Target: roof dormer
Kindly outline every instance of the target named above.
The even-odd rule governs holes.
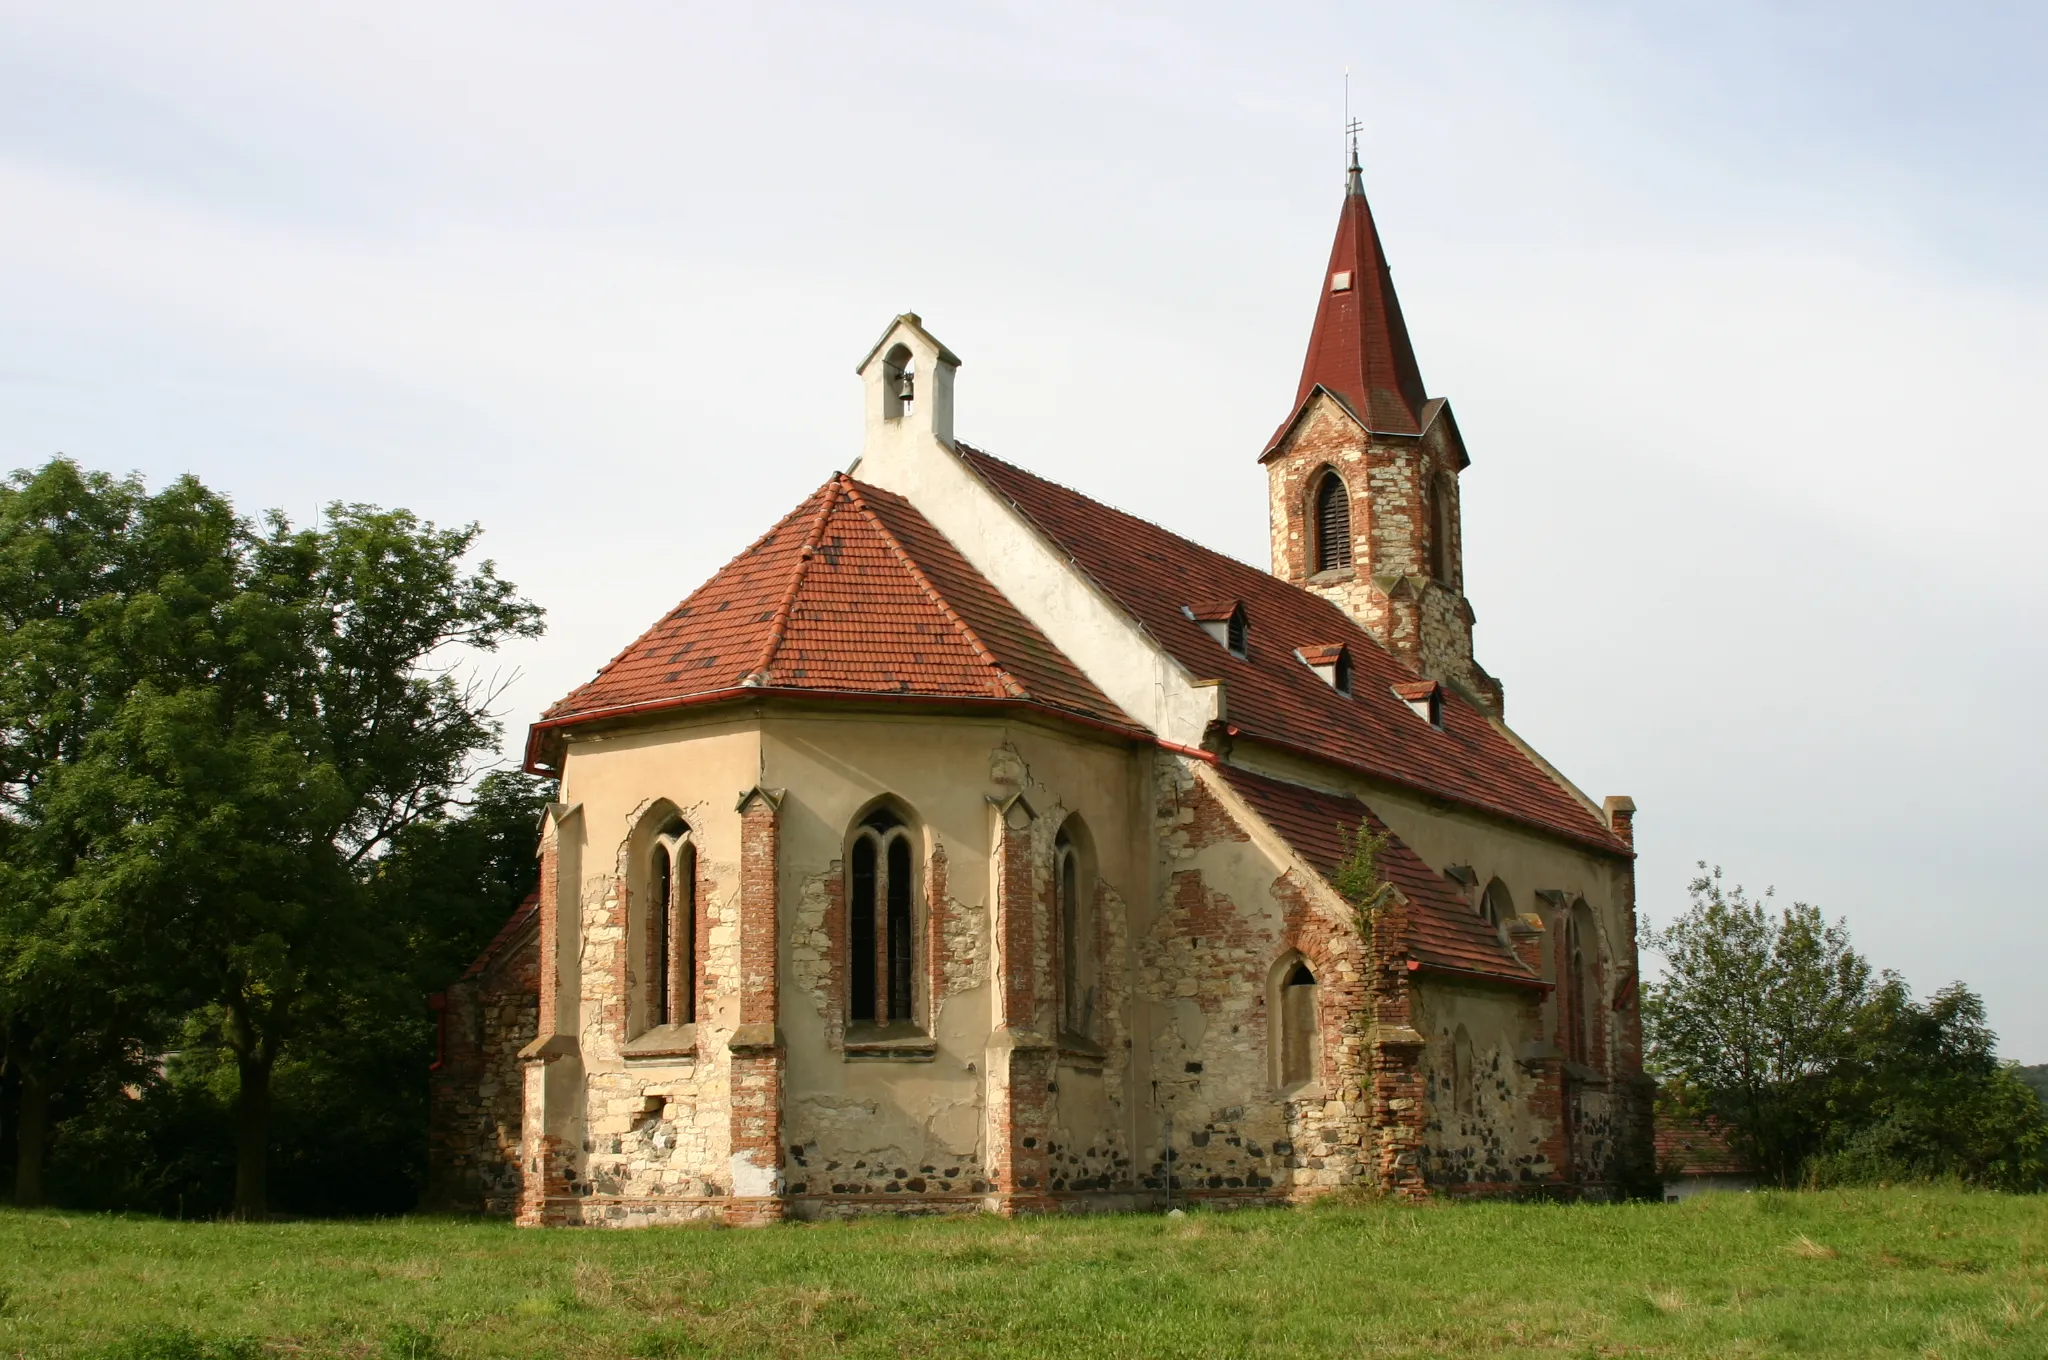
[[[1338,693],[1349,696],[1352,689],[1352,665],[1347,645],[1342,644],[1302,646],[1296,650],[1296,655],[1327,684]]]
[[[1440,730],[1443,726],[1444,688],[1438,681],[1421,681],[1396,683],[1391,688],[1396,695],[1432,727]]]
[[[1216,599],[1182,606],[1186,616],[1197,623],[1235,657],[1242,659],[1248,656],[1248,617],[1242,602],[1236,599]]]

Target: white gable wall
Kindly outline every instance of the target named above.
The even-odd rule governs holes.
[[[1121,708],[1166,741],[1198,746],[1210,722],[1223,716],[1221,686],[1200,685],[1133,620],[1092,584],[1067,558],[963,463],[951,445],[953,357],[910,317],[900,317],[860,371],[869,391],[864,449],[852,475],[907,498],[1032,622]],[[884,366],[877,357],[901,343],[913,353],[919,394],[908,414],[890,417],[882,395]]]

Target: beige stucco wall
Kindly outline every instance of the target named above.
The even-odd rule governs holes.
[[[775,716],[764,725],[763,782],[790,790],[782,811],[783,1027],[788,1053],[785,1143],[802,1150],[802,1164],[788,1170],[792,1192],[886,1193],[916,1180],[919,1194],[974,1192],[985,1160],[983,1110],[987,1047],[1000,1017],[990,916],[994,799],[1022,793],[1034,813],[1035,904],[1049,908],[1052,841],[1068,816],[1085,821],[1112,957],[1104,959],[1104,993],[1113,991],[1122,972],[1127,903],[1146,899],[1148,865],[1129,748],[1027,722],[815,713]],[[805,965],[825,947],[830,884],[842,872],[846,840],[857,819],[883,794],[911,813],[923,838],[925,873],[944,862],[952,969],[934,1002],[936,1051],[929,1061],[847,1060],[838,1042],[839,999]],[[1101,1020],[1109,1059],[1096,1072],[1063,1074],[1057,1094],[1067,1142],[1096,1147],[1123,1147],[1129,1095],[1121,1007],[1109,1007]],[[1036,971],[1051,975],[1050,930],[1040,930]],[[1010,1017],[1015,1024],[1049,1031],[1052,1016]]]

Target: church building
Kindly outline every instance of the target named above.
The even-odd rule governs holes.
[[[1641,1069],[1631,800],[1589,797],[1505,725],[1503,686],[1475,660],[1463,572],[1460,488],[1471,464],[1449,404],[1425,390],[1354,156],[1297,393],[1266,448],[1271,571],[1250,567],[965,443],[954,434],[957,358],[913,313],[896,317],[857,368],[867,396],[863,452],[531,726],[525,767],[561,781],[540,833],[540,888],[444,998],[434,1086],[434,1202],[542,1224],[748,1223],[869,1213],[1025,1212],[1301,1202],[1326,1193],[1616,1195],[1648,1170],[1649,1104]],[[1360,830],[1380,840],[1374,878],[1357,874]]]

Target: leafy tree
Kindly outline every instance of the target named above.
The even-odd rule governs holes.
[[[1826,1150],[1809,1168],[1810,1179],[1823,1184],[1955,1178],[1998,1190],[2038,1190],[2048,1181],[2048,1111],[2011,1067],[1999,1062],[1981,999],[1965,985],[1953,984],[1918,1004],[1899,977],[1887,975],[1858,1019],[1847,1060],[1836,1068],[1830,1088],[1831,1128]]]
[[[1725,887],[1718,867],[1689,884],[1690,908],[1668,928],[1647,937],[1667,962],[1666,980],[1645,990],[1643,1009],[1648,1063],[1658,1075],[1706,1105],[1730,1127],[1732,1141],[1757,1172],[1781,1185],[1795,1184],[1807,1159],[1819,1150],[1826,1121],[1828,1075],[1847,1054],[1856,1020],[1871,994],[1871,967],[1850,945],[1845,929],[1802,902],[1775,912],[1737,886]]]
[[[441,529],[403,512],[337,503],[316,528],[296,528],[274,513],[260,527],[235,518],[226,503],[186,478],[173,487],[194,509],[196,552],[182,569],[167,569],[177,537],[143,533],[147,517],[109,518],[115,560],[144,563],[140,573],[88,572],[81,625],[54,640],[77,647],[79,673],[94,678],[88,702],[43,696],[50,710],[88,714],[63,759],[20,762],[40,780],[26,824],[59,833],[70,847],[57,895],[87,919],[119,922],[160,983],[190,992],[208,1034],[234,1057],[237,1095],[236,1211],[264,1213],[273,1074],[287,1044],[375,975],[382,934],[366,882],[392,837],[441,809],[500,735],[489,688],[457,672],[455,656],[539,633],[539,612],[485,563],[465,567],[478,528]]]
[[[236,525],[228,506],[187,478],[150,497],[137,480],[87,473],[59,458],[38,471],[16,473],[0,486],[0,1060],[19,1089],[14,1191],[18,1203],[40,1199],[42,1163],[53,1111],[117,1067],[133,1068],[161,1016],[161,999],[132,919],[81,887],[81,830],[52,810],[61,775],[116,718],[137,683],[170,678],[163,652],[149,645],[108,646],[107,635],[130,606],[141,601],[149,635],[176,634],[205,612],[208,595],[224,579]]]
[[[1999,1063],[1980,997],[1958,983],[1919,1003],[1897,973],[1875,974],[1850,945],[1845,929],[1802,903],[1775,913],[1737,888],[1724,888],[1718,868],[1692,882],[1690,910],[1648,941],[1666,957],[1667,977],[1645,991],[1644,1014],[1649,1063],[1684,1113],[1713,1113],[1753,1168],[1779,1185],[1950,1178],[2007,1190],[2038,1189],[2048,1182],[2048,1113],[2012,1068]]]
[[[541,810],[554,793],[552,783],[507,770],[486,775],[466,798],[402,830],[376,860],[365,884],[364,963],[309,1001],[273,1072],[269,1199],[274,1208],[297,1214],[389,1214],[412,1210],[426,1181],[429,1065],[435,1052],[435,1026],[426,998],[447,985],[488,942],[537,882],[536,838]],[[63,1122],[49,1187],[53,1200],[74,1206],[210,1216],[232,1210],[238,1073],[234,1054],[220,1046],[210,1010],[198,1010],[169,1041],[172,1057],[130,1087],[95,1086]]]

